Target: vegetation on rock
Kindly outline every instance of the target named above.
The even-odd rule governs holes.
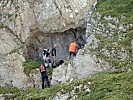
[[[36,73],[36,74],[41,72],[36,69],[39,69],[40,66],[43,62],[40,60],[27,60],[27,61],[23,63],[24,68],[24,72],[28,77],[30,73]],[[51,68],[47,68],[47,73],[50,77],[52,74],[53,69]]]
[[[100,1],[97,5],[97,11],[101,13],[100,14],[104,17],[105,16],[112,16],[118,18],[122,17],[123,16],[127,17],[122,21],[128,23],[132,23],[133,25],[133,5],[132,7],[133,3],[133,0],[100,0]]]
[[[74,95],[78,95],[76,99],[81,100],[111,100],[109,99],[117,100],[132,100],[133,96],[133,77],[133,73],[131,70],[130,72],[118,73],[111,73],[103,72],[93,76],[91,78],[87,78],[83,80],[75,81],[71,83],[63,84],[59,85],[55,85],[49,88],[43,89],[45,90],[34,88],[35,89],[22,90],[12,87],[0,88],[0,94],[2,94],[6,97],[5,93],[6,94],[11,94],[13,95],[9,97],[11,98],[15,98],[17,100],[23,99],[28,100],[28,99],[35,100],[49,99],[50,100],[55,96],[57,92],[60,92],[62,94],[70,93],[70,97],[68,98],[72,98],[71,92],[74,90]],[[86,91],[87,89],[85,86],[91,89],[91,92]]]

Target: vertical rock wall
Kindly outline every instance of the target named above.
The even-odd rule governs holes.
[[[90,8],[96,1],[97,0],[0,0],[0,54],[4,55],[9,53],[12,54],[8,56],[5,62],[7,63],[0,65],[0,82],[3,87],[6,83],[9,84],[11,83],[14,86],[21,87],[28,87],[27,83],[28,79],[24,73],[23,72],[23,68],[22,64],[23,60],[22,54],[14,54],[13,52],[19,51],[20,47],[25,49],[25,57],[30,58],[34,58],[35,50],[33,49],[38,48],[41,57],[42,50],[45,48],[50,48],[55,43],[59,44],[58,52],[58,59],[66,59],[68,52],[68,46],[70,42],[78,38],[84,38],[85,30],[81,28],[81,29],[77,30],[76,28],[81,26],[86,20],[87,12]],[[13,54],[14,56],[11,55]]]
[[[3,60],[0,64],[0,86],[15,86],[19,88],[33,87],[32,86],[32,82],[31,84],[30,80],[23,71],[24,69],[22,65],[25,60],[25,59],[21,54],[17,53],[12,53],[12,54],[7,56],[4,62]]]

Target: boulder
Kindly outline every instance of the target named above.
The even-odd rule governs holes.
[[[11,53],[13,54],[8,55],[5,60],[5,62],[3,62],[0,66],[0,86],[15,86],[19,88],[21,88],[32,87],[32,83],[28,80],[30,80],[23,71],[24,71],[24,67],[22,65],[25,60],[25,59],[21,54],[15,53]]]
[[[86,49],[89,43],[85,45],[85,48],[84,48],[80,50],[79,50],[77,55],[74,59],[74,60],[64,62],[62,65],[54,69],[53,71],[51,84],[55,84],[68,82],[69,81],[73,79],[74,80],[78,79],[82,79],[94,74],[95,74],[102,71],[107,71],[108,69],[108,71],[112,70],[112,68],[109,64],[109,63],[104,61],[104,60],[97,58],[96,55],[92,54],[91,53],[88,49]]]

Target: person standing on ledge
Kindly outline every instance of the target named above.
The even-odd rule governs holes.
[[[55,43],[53,47],[52,46],[51,54],[53,59],[52,66],[55,67],[56,65],[56,49],[57,45]]]
[[[41,76],[42,82],[42,89],[44,89],[44,81],[46,78],[47,87],[50,87],[50,82],[49,84],[48,76],[46,72],[46,68],[44,64],[41,64],[40,69]]]
[[[70,61],[72,54],[75,58],[77,50],[77,46],[76,42],[72,42],[74,43],[70,43],[69,48],[69,52],[68,61],[69,59]]]

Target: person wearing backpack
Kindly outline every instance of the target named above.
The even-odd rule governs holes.
[[[52,64],[53,67],[56,67],[56,49],[57,45],[55,43],[54,46],[52,48],[51,53],[53,61]]]
[[[43,52],[43,61],[47,60],[46,59],[47,49],[44,49]]]
[[[42,65],[41,63],[40,70],[42,82],[42,89],[44,89],[44,81],[46,80],[47,87],[50,87],[50,82],[49,84],[48,76],[46,72],[46,68],[43,63]]]
[[[43,58],[45,66],[45,67],[49,67],[47,66],[52,67],[51,61],[50,58],[50,49],[44,49],[43,54]]]

